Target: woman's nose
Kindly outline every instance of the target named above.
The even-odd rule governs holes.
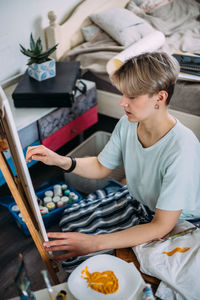
[[[126,97],[124,96],[123,95],[120,101],[120,106],[127,107],[128,105],[127,100],[126,102]]]

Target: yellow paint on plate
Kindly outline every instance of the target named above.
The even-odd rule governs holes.
[[[81,277],[87,280],[88,284],[88,287],[90,287],[96,291],[105,294],[109,294],[114,293],[119,290],[119,285],[118,280],[113,271],[96,272],[90,273],[87,266],[86,266],[84,270],[82,270],[81,275],[82,273]]]

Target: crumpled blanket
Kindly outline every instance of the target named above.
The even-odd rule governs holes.
[[[194,0],[176,0],[167,5],[161,7],[152,12],[150,15],[145,13],[140,16],[150,23],[154,28],[163,32],[166,38],[166,42],[165,49],[171,52],[178,50],[192,52],[200,52],[200,22],[199,18],[200,14],[200,3],[198,3]]]
[[[142,13],[141,17],[151,24],[155,29],[164,33],[166,37],[166,44],[160,49],[162,50],[171,53],[177,50],[196,52],[200,52],[200,23],[199,19],[200,11],[200,3],[198,3],[194,0],[176,0],[155,10],[150,14]],[[106,72],[106,64],[110,59],[126,48],[120,45],[104,32],[90,42],[87,42],[82,44],[68,52],[67,57],[63,60],[76,60],[80,61],[83,72],[90,71],[105,80],[110,81]]]
[[[105,33],[103,32],[96,37],[92,42],[86,42],[80,45],[69,51],[67,56],[64,60],[68,61],[71,60],[75,60],[80,61],[81,65],[82,72],[84,73],[88,70],[97,75],[101,78],[105,80],[109,81],[106,69],[106,65],[109,60],[114,56],[125,49],[124,46],[121,46]]]

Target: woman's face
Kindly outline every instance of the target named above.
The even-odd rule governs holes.
[[[130,97],[123,95],[120,102],[120,106],[122,106],[130,122],[138,122],[143,121],[147,119],[155,113],[155,111],[154,107],[156,103],[157,96],[156,95],[150,96],[147,94],[143,95],[141,95],[134,98],[135,97]]]

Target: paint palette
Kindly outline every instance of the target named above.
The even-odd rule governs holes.
[[[134,299],[134,296],[141,287],[143,280],[140,274],[134,265],[128,263],[121,259],[111,255],[105,254],[96,255],[88,259],[81,264],[73,271],[69,277],[68,282],[68,286],[70,291],[75,298],[81,300],[101,300],[105,299],[114,300],[119,300],[124,299],[129,300]],[[86,268],[86,265],[91,273],[96,272],[113,271],[118,280],[119,285],[119,289],[115,293],[109,294],[104,294],[96,291],[89,287],[87,281],[81,276],[82,271]]]

